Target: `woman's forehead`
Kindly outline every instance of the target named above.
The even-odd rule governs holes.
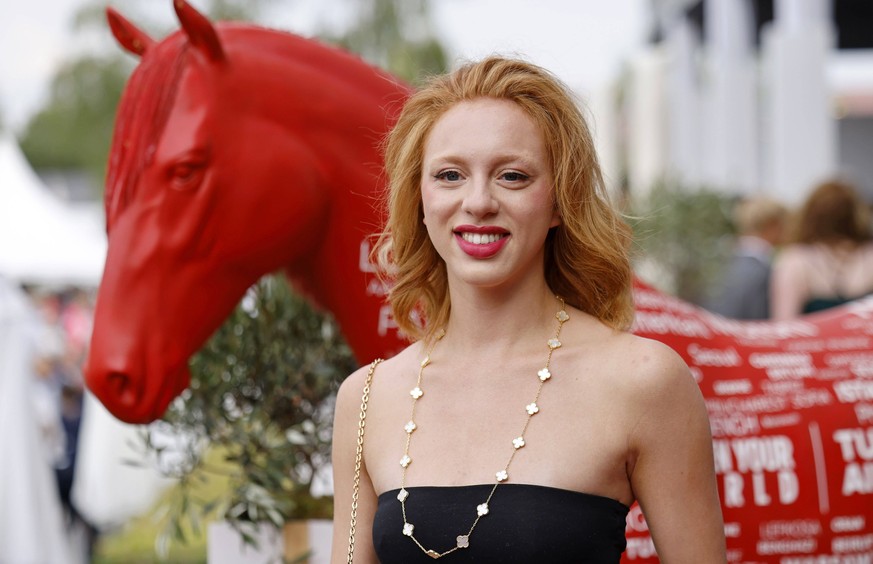
[[[425,159],[439,158],[462,155],[474,155],[502,153],[524,155],[530,160],[542,159],[547,153],[542,133],[537,123],[514,101],[500,99],[482,98],[457,103],[446,111],[436,120],[426,138],[423,149],[425,154]]]

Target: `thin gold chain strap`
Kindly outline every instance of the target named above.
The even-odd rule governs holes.
[[[359,418],[354,477],[352,503],[351,507],[350,528],[348,546],[348,564],[352,564],[355,544],[355,535],[357,508],[359,495],[360,479],[360,475],[362,463],[363,445],[367,409],[371,384],[376,366],[384,359],[376,359],[370,365],[363,391]]]

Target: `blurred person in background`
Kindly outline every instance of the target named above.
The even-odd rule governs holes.
[[[775,249],[782,241],[788,216],[788,208],[774,199],[761,196],[753,196],[739,201],[734,209],[733,216],[738,235],[732,256],[716,292],[707,303],[706,308],[727,317],[746,320],[761,320],[770,318],[770,291],[772,262]]]
[[[771,286],[772,319],[783,320],[837,306],[873,293],[873,242],[871,236],[869,209],[853,185],[841,180],[829,180],[816,186],[801,207],[793,225],[788,244],[776,258]]]
[[[87,351],[93,310],[86,292],[76,288],[61,290],[31,287],[28,292],[35,308],[41,313],[35,336],[38,346],[34,367],[35,380],[32,389],[32,399],[46,456],[54,471],[60,499],[68,529],[82,529],[86,550],[90,554],[98,532],[78,511],[71,497],[74,482],[84,395],[84,383],[82,367]]]

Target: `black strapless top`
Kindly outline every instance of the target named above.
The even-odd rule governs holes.
[[[629,507],[611,498],[545,486],[521,484],[500,484],[489,503],[489,513],[481,518],[469,540],[469,547],[456,551],[440,559],[448,563],[592,563],[618,563],[626,545],[625,520]],[[443,552],[455,546],[457,535],[466,534],[475,519],[477,505],[485,501],[493,484],[453,487],[409,487],[406,505],[408,521],[414,525],[416,538],[427,548]],[[373,530],[374,549],[382,564],[408,564],[433,561],[411,539],[403,534],[403,519],[397,489],[379,495]]]
[[[822,311],[843,305],[852,301],[864,298],[870,294],[865,294],[860,296],[852,297],[834,296],[836,297],[814,297],[809,299],[804,305],[802,313],[807,314]]]

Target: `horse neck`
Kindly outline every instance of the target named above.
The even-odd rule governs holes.
[[[329,191],[329,208],[321,242],[305,257],[288,266],[289,277],[318,305],[333,313],[360,360],[397,351],[396,337],[386,336],[377,344],[373,336],[385,332],[386,313],[383,286],[378,280],[368,257],[370,236],[379,230],[381,222],[377,212],[384,185],[380,145],[409,92],[408,87],[352,56],[312,42],[292,37],[279,39],[280,48],[288,38],[287,52],[279,58],[288,62],[290,76],[284,79],[272,79],[265,87],[285,89],[282,96],[284,103],[274,110],[271,118],[310,149],[319,180],[318,190]]]

